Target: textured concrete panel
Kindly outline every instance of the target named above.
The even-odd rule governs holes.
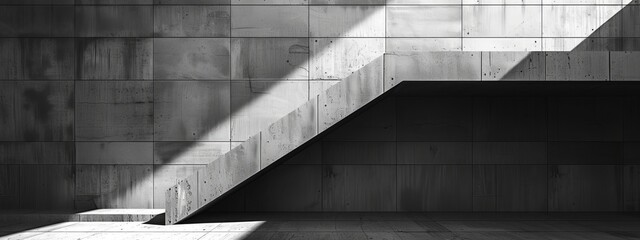
[[[385,90],[387,90],[403,81],[430,80],[481,80],[481,54],[478,52],[431,52],[427,53],[404,55],[385,55]]]
[[[385,0],[310,0],[311,5],[312,4],[333,4],[338,5],[345,4],[349,5],[351,4],[366,5],[370,5],[385,4]]]
[[[310,30],[310,37],[385,37],[385,7],[381,6],[311,6],[309,20]]]
[[[640,165],[640,142],[627,142],[623,143],[623,163],[626,164]]]
[[[398,202],[397,211],[472,211],[472,169],[471,165],[398,165],[398,187],[397,192]]]
[[[305,212],[313,212],[322,210],[321,189],[322,189],[321,172],[322,167],[319,165],[283,165],[277,167],[263,176],[257,179],[246,188],[246,207],[247,211],[282,211]]]
[[[163,38],[154,40],[154,79],[193,79],[216,80],[229,80],[229,73],[230,44],[228,39],[204,38]]]
[[[234,13],[231,16],[231,36],[236,37],[305,37],[309,36],[308,28],[309,14],[308,8],[303,6],[232,6],[230,10]]]
[[[171,188],[182,180],[196,174],[197,170],[205,167],[205,165],[154,165],[153,178],[154,179],[153,186],[153,208],[165,208],[166,194],[167,189]],[[194,199],[198,196],[193,195]]]
[[[549,37],[617,37],[621,36],[621,17],[613,17],[623,8],[619,5],[617,6],[543,6],[543,17],[542,21],[543,27],[543,37]]]
[[[198,200],[199,189],[198,188],[198,174],[196,174],[179,181],[178,184],[168,189],[165,195],[167,203],[166,204],[165,222],[167,225],[174,224],[194,213],[200,206]]]
[[[261,135],[259,134],[249,139],[226,154],[224,156],[209,164],[205,168],[198,171],[200,176],[198,185],[199,189],[199,203],[203,206],[214,200],[229,190],[250,177],[260,170],[260,144]]]
[[[640,15],[640,6],[636,6],[640,3],[638,1],[634,1],[634,5],[626,6],[622,11],[622,16],[623,28],[622,33],[623,37],[640,37],[640,19],[636,16]]]
[[[72,142],[0,142],[0,164],[70,164],[74,163],[74,150],[75,144]]]
[[[500,81],[509,80],[540,81],[545,81],[545,57],[544,53],[534,52],[489,52],[487,53],[482,53],[482,80],[496,80]]]
[[[472,112],[473,103],[471,98],[460,97],[456,98],[435,98],[401,97],[397,101],[398,140],[403,141],[469,141],[472,137]]]
[[[299,165],[314,164],[322,164],[322,158],[321,156],[322,152],[322,142],[318,141],[303,149],[298,153],[289,159],[284,159],[283,164]]]
[[[225,154],[230,150],[230,146],[229,142],[179,142],[154,142],[154,164],[207,164],[216,159],[217,159]]]
[[[333,86],[319,96],[318,101],[319,107],[319,131],[323,131],[363,106],[370,101],[374,99],[382,93],[382,69],[380,68],[383,58],[378,58],[368,64],[353,74],[349,76],[340,83]]]
[[[149,5],[153,4],[153,0],[76,0],[76,4],[81,5]]]
[[[624,174],[623,178],[624,188],[623,193],[624,191],[624,211],[640,211],[640,165],[629,165],[624,167]]]
[[[318,133],[318,105],[316,100],[313,99],[298,108],[277,121],[262,131],[261,146],[261,156],[260,169],[263,169],[309,140]]]
[[[497,165],[497,211],[504,212],[539,212],[547,210],[547,165],[541,165],[517,166],[513,165]]]
[[[308,83],[301,81],[233,81],[231,84],[231,109],[232,113],[231,120],[231,133],[233,141],[243,141],[262,129],[264,129],[308,101]]]
[[[149,142],[76,142],[76,164],[120,164],[124,165],[129,164],[153,164],[153,143]]]
[[[85,197],[91,201],[85,204],[93,207],[97,207],[95,203],[93,202],[93,198],[99,196],[101,192],[101,187],[100,168],[103,166],[97,165],[85,165],[75,164],[75,187],[76,203],[83,201]],[[77,197],[82,196],[84,197]]]
[[[585,38],[543,38],[543,51],[632,51],[640,49],[640,41],[635,38],[589,38],[585,40]]]
[[[309,73],[308,68],[309,47],[308,38],[235,38],[231,40],[231,75],[232,79],[237,79],[248,80],[252,79],[273,80],[308,80]]]
[[[227,5],[231,3],[231,0],[153,0],[153,3],[159,5],[165,5],[163,4],[170,5],[186,4],[201,5],[224,4],[228,4]]]
[[[157,6],[154,10],[154,37],[230,37],[230,7],[226,6]]]
[[[463,39],[463,51],[492,51],[496,52],[503,51],[541,51],[543,44],[542,45],[543,40],[540,38],[484,38],[486,37],[478,38],[473,38],[467,37]]]
[[[86,141],[147,141],[153,139],[153,82],[131,81],[91,82],[80,82],[76,83],[77,94],[76,95],[76,102],[77,112],[75,120],[76,124],[76,139]]]
[[[20,184],[19,180],[20,176],[20,165],[0,165],[0,183],[0,209],[19,209],[19,190]]]
[[[380,212],[389,211],[395,211],[396,207],[396,166],[392,165],[325,165],[323,168],[323,184],[322,188],[323,194],[323,211],[343,211],[347,212],[368,211],[376,211]]]
[[[640,62],[640,52],[620,52],[616,51],[610,53],[611,61],[610,65],[611,77],[611,81],[640,81],[640,68],[636,67],[638,62]]]
[[[177,82],[156,82],[154,85],[154,97],[155,125],[154,136],[156,141],[172,141],[191,140],[214,141],[228,141],[230,138],[230,89],[229,82],[181,81]]]
[[[396,6],[387,8],[386,37],[461,37],[462,16],[461,7],[457,6]]]
[[[152,79],[153,61],[153,52],[154,44],[152,39],[118,38],[86,38],[78,40],[77,47],[77,70],[78,78],[89,80],[101,80],[116,79],[120,80],[139,79]]]
[[[501,4],[518,5],[522,4],[523,5],[538,5],[544,0],[463,0],[462,3],[465,4],[471,5],[476,4],[480,5],[487,4]]]
[[[0,67],[0,79],[9,79],[13,80],[28,79],[65,79],[69,80],[74,78],[74,65],[75,61],[74,54],[74,40],[70,38],[54,38],[50,39],[44,38],[25,38],[21,39],[13,38],[2,38],[0,41],[0,60],[3,64]]]
[[[458,0],[434,0],[430,1],[416,0],[387,0],[387,4],[389,5],[404,4],[426,5],[435,4],[435,5],[444,4],[450,4],[455,5],[453,4],[458,4],[461,2]]]
[[[417,52],[438,51],[462,51],[462,39],[458,38],[386,38],[386,53],[400,55],[403,53]]]
[[[472,164],[472,142],[397,142],[397,160],[398,164]]]
[[[3,3],[13,5],[13,4],[18,5],[72,5],[74,4],[74,0],[5,0],[7,1],[3,1]]]
[[[153,165],[105,165],[100,168],[101,191],[99,198],[95,200],[98,208],[153,208]]]
[[[590,165],[603,164],[607,165],[622,164],[623,158],[623,144],[619,142],[549,142],[548,149],[548,160],[549,164],[580,165]]]
[[[599,166],[551,165],[549,168],[548,190],[549,202],[549,211],[618,211],[622,209],[621,167],[609,165]]]
[[[473,147],[473,163],[476,164],[547,164],[547,142],[474,142]]]
[[[322,142],[322,163],[325,164],[396,164],[396,142]]]
[[[326,90],[335,85],[341,82],[342,81],[336,80],[316,80],[314,81],[309,81],[309,93],[310,99],[313,98],[318,97],[318,95],[323,94]]]
[[[473,165],[473,211],[478,212],[495,211],[497,207],[496,204],[497,184],[496,169],[496,165]]]
[[[617,97],[549,97],[549,139],[553,141],[618,141],[622,140],[623,134],[623,115],[622,108],[623,102],[621,98]]]
[[[545,141],[547,138],[547,133],[546,99],[542,97],[479,97],[474,99],[474,124],[473,128],[474,132],[473,137],[475,141]]]
[[[19,192],[20,204],[19,209],[65,210],[73,209],[74,189],[74,173],[72,165],[20,165],[20,188]]]
[[[575,80],[586,81],[590,80],[595,81],[605,81],[609,80],[609,52],[548,52],[546,55],[546,79],[550,81],[560,81]]]
[[[75,6],[76,18],[76,37],[153,37],[153,6]]]
[[[74,7],[70,6],[4,6],[0,11],[0,37],[73,37],[74,33]]]
[[[349,121],[328,133],[325,139],[332,141],[395,141],[396,137],[396,118],[395,113],[396,103],[395,98],[389,97],[375,104]],[[334,123],[345,117],[349,111],[338,108],[334,111],[331,109],[325,110],[332,115],[327,116],[324,109],[324,105],[331,106],[325,103],[321,99],[320,104],[320,131],[323,131],[323,126],[331,126],[326,123]],[[344,101],[343,103],[348,106],[355,103],[355,101]],[[349,98],[353,97],[355,94],[346,93]]]
[[[280,4],[285,5],[289,4],[292,5],[306,5],[308,1],[309,0],[231,0],[231,4],[233,5],[254,4],[259,5],[257,4],[268,5],[276,5]]]
[[[541,37],[541,6],[521,5],[523,6],[464,6],[462,18],[466,20],[471,19],[474,21],[463,21],[463,37]]]
[[[380,38],[317,38],[315,39],[310,39],[311,45],[310,74],[310,79],[342,79],[346,78],[382,56],[385,51],[385,40]],[[383,66],[381,61],[378,61],[378,66],[381,70]]]
[[[65,81],[46,82],[44,81],[26,81],[24,82],[0,82],[0,123],[3,127],[0,130],[0,140],[5,141],[69,141],[73,139],[73,120],[74,116],[73,105],[73,82]]]

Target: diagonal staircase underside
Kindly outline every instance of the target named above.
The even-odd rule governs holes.
[[[482,59],[483,54],[493,54],[477,52],[434,52],[424,53],[413,52],[405,54],[383,55],[307,102],[218,159],[212,162],[189,177],[182,180],[166,191],[166,224],[175,224],[197,213],[244,182],[262,172],[266,171],[280,159],[294,152],[324,132],[404,81],[471,80],[483,80]],[[552,66],[565,63],[534,62],[541,57],[545,59],[549,52],[515,52],[507,55],[500,53],[503,62],[497,63],[500,72],[489,73],[494,80],[505,78],[509,80],[545,80],[546,71],[545,66]],[[587,63],[601,65],[598,59],[600,54],[609,52],[556,52],[558,61],[565,61],[564,54],[577,54],[578,58],[586,54]],[[575,66],[567,71],[578,76],[589,68],[589,64],[583,66]],[[585,80],[583,79],[569,79],[574,75],[567,75],[567,79],[550,79],[554,80]],[[594,78],[589,80],[611,80]]]

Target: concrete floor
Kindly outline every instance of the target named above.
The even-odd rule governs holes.
[[[193,239],[342,239],[350,240],[355,239],[595,239],[599,240],[616,239],[640,239],[640,215],[607,213],[523,214],[510,214],[416,213],[267,213],[263,214],[221,214],[195,217],[182,224],[170,226],[141,222],[67,222],[53,223],[31,222],[27,223],[7,222],[0,223],[0,239],[178,239],[182,240]]]

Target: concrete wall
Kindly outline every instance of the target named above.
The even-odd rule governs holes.
[[[0,3],[0,186],[0,208],[80,209],[95,208],[162,208],[164,192],[168,187],[241,142],[261,128],[278,119],[327,87],[387,52],[400,56],[415,51],[573,50],[634,50],[640,32],[638,14],[640,7],[636,1],[619,12],[626,2],[618,1],[437,1],[366,0],[352,1],[314,0],[259,1],[242,0],[6,0]],[[577,44],[595,33],[597,38],[587,45]],[[635,71],[623,67],[621,71]],[[598,30],[604,24],[606,30]]]
[[[392,96],[378,103],[281,165],[240,189],[213,207],[212,211],[426,211],[535,212],[558,211],[640,211],[640,189],[637,184],[640,178],[638,116],[639,97],[600,95],[576,96],[538,95],[516,96],[502,95],[470,96]]]

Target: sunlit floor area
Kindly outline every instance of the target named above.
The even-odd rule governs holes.
[[[142,239],[223,239],[227,240],[244,239],[415,239],[592,239],[596,240],[619,239],[640,239],[640,214],[599,213],[510,213],[506,214],[448,213],[298,213],[214,214],[206,213],[191,219],[182,224],[166,226],[155,221],[141,222],[73,222],[45,223],[36,221],[26,222],[1,222],[0,227],[0,239],[125,239],[129,240]]]

